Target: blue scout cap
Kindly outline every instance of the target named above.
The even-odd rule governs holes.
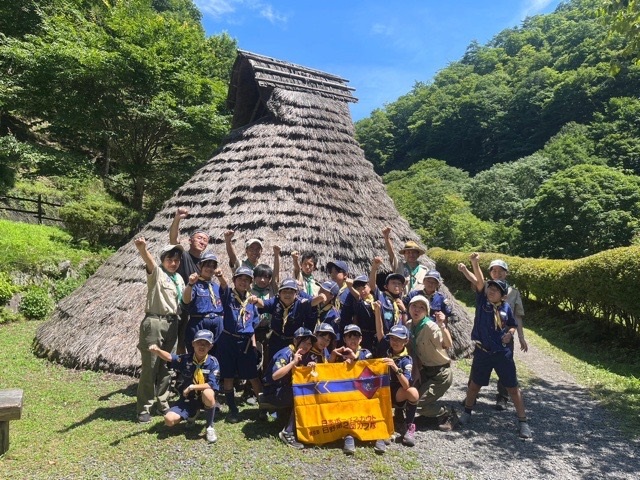
[[[330,324],[326,323],[322,323],[318,325],[317,325],[314,332],[316,335],[324,333],[329,333],[334,339],[338,337],[337,336],[333,328]]]
[[[213,333],[209,330],[204,329],[196,332],[195,336],[193,341],[204,340],[213,345],[214,341],[214,337]]]
[[[334,296],[334,297],[338,295],[340,288],[336,282],[330,280],[323,282],[320,286],[320,288],[328,292]]]
[[[424,279],[431,278],[436,280],[440,283],[442,282],[442,278],[440,274],[437,270],[429,270],[425,275]]]
[[[359,336],[363,336],[361,330],[359,326],[355,324],[348,324],[344,329],[343,333],[345,336],[349,333],[355,333],[359,335]]]
[[[368,276],[366,275],[360,275],[355,278],[353,282],[353,286],[356,287],[359,285],[363,285],[368,284],[369,280]]]
[[[198,262],[198,264],[203,264],[203,263],[208,261],[212,261],[216,263],[216,265],[218,264],[218,260],[217,256],[213,253],[209,252],[203,254],[200,258]]]
[[[296,291],[298,290],[298,284],[296,280],[291,278],[290,278],[283,280],[280,285],[278,291],[280,291],[286,289],[292,289]]]
[[[505,281],[501,280],[489,280],[486,285],[495,285],[501,292],[503,296],[507,294],[508,292],[508,285]]]
[[[330,272],[332,266],[338,269],[343,271],[344,273],[348,273],[349,271],[347,264],[343,261],[335,260],[337,261],[334,261],[328,262],[326,268],[327,272]]]
[[[392,273],[388,275],[387,276],[385,280],[385,285],[389,285],[387,284],[392,280],[400,280],[403,285],[407,282],[406,281],[405,277],[401,274],[397,273]]]
[[[403,325],[397,324],[399,325],[394,325],[390,330],[388,334],[390,336],[394,336],[401,339],[405,339],[409,338],[409,332],[407,328]]]
[[[308,329],[304,327],[299,327],[294,333],[294,338],[309,337],[311,338],[313,343],[317,340],[314,334]]]
[[[489,270],[490,272],[493,267],[500,267],[504,269],[504,270],[508,272],[509,271],[507,263],[505,261],[498,259],[496,259],[491,262],[489,266]]]
[[[250,267],[242,266],[237,269],[236,270],[233,276],[234,279],[239,276],[244,275],[249,276],[252,280],[253,278],[253,271]]]

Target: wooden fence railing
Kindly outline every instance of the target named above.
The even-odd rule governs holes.
[[[48,220],[61,222],[61,219],[48,216],[46,214],[43,206],[46,205],[56,207],[61,207],[62,204],[42,200],[42,195],[38,193],[37,199],[17,197],[7,195],[3,196],[0,196],[0,201],[5,200],[17,200],[36,204],[35,210],[28,210],[9,207],[0,205],[0,210],[4,210],[32,214],[38,219],[38,224],[42,224],[42,220]]]

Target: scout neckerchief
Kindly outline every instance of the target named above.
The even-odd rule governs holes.
[[[203,367],[208,358],[208,353],[201,362],[197,361],[195,353],[194,352],[193,361],[195,368],[193,376],[193,384],[198,385],[204,384],[205,380],[203,371]],[[195,394],[198,395],[198,393]]]
[[[318,323],[322,323],[327,314],[334,306],[331,302],[321,305],[317,306],[318,316]]]
[[[245,321],[244,316],[245,318],[246,308],[250,295],[248,295],[248,292],[245,292],[246,299],[242,300],[238,291],[234,287],[232,291],[235,299],[240,306],[240,310],[238,316],[238,318],[244,327]]]
[[[429,321],[433,321],[429,316],[425,316],[424,318],[419,321],[415,328],[412,328],[412,333],[411,338],[414,352],[418,351],[417,350],[417,339],[419,334],[423,328],[427,325]]]
[[[372,304],[376,301],[371,293],[369,293],[368,296],[363,299],[363,301],[365,304],[374,305]]]
[[[348,287],[346,280],[341,287],[338,293],[338,294],[335,298],[335,305],[338,310],[341,310],[342,306],[341,299],[340,301],[340,296]]]
[[[165,271],[165,272],[174,284],[176,288],[176,297],[178,305],[181,303],[182,299],[182,290],[181,286],[178,282],[178,275],[177,273],[169,274],[169,273]]]
[[[207,284],[210,296],[211,301],[214,309],[217,303],[216,297],[214,291],[212,287],[211,281],[200,276],[199,275],[198,280]]]
[[[282,333],[284,333],[288,320],[289,322],[290,311],[293,307],[295,303],[295,299],[294,301],[291,305],[287,306],[285,306],[283,302],[279,299],[280,306],[281,306],[283,310],[282,317]]]
[[[494,315],[494,319],[495,329],[498,330],[502,330],[502,321],[500,315],[499,308],[502,304],[502,300],[500,303],[494,304],[492,303]]]
[[[252,288],[252,289],[259,298],[264,300],[269,294],[269,287],[265,287],[263,288],[259,287],[254,284]]]
[[[402,351],[396,355],[391,349],[387,352],[387,356],[395,361],[401,358],[409,355],[406,347],[404,347]]]
[[[311,354],[315,355],[318,359],[319,360],[315,363],[326,363],[327,361],[327,359],[325,357],[323,352],[321,352],[313,347],[312,347],[310,351]]]
[[[409,284],[408,291],[412,291],[414,286],[416,282],[416,277],[421,265],[419,264],[413,269],[411,270],[408,264],[405,263],[406,267],[409,272]]]
[[[391,295],[390,293],[386,292],[384,292],[384,294],[391,303],[393,305],[394,315],[394,320],[393,324],[395,325],[399,323],[400,323],[401,315],[400,310],[396,301],[396,298]]]
[[[312,295],[313,295],[313,285],[315,281],[312,275],[307,276],[303,274],[303,280],[305,283],[305,290],[307,294]]]

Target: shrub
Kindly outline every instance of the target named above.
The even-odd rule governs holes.
[[[22,316],[18,313],[16,313],[5,307],[0,307],[0,324],[15,322],[21,320]]]
[[[37,286],[31,286],[26,291],[19,305],[19,309],[22,314],[29,319],[38,320],[46,318],[53,310],[55,305],[54,302],[46,288]]]
[[[18,289],[12,282],[8,275],[4,272],[0,272],[0,305],[4,305],[12,298],[14,294]]]
[[[67,279],[56,281],[53,285],[53,298],[55,302],[59,302],[62,299],[69,295],[80,286],[84,283],[85,280],[81,278],[67,278]]]

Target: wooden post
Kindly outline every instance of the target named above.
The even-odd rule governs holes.
[[[0,390],[0,455],[3,455],[9,448],[9,421],[17,419],[21,417],[23,402],[23,390],[17,389],[8,389],[4,390]]]
[[[37,202],[38,208],[37,206],[38,214],[38,224],[42,224],[43,211],[42,202],[42,195],[40,194],[38,194],[38,204]]]

